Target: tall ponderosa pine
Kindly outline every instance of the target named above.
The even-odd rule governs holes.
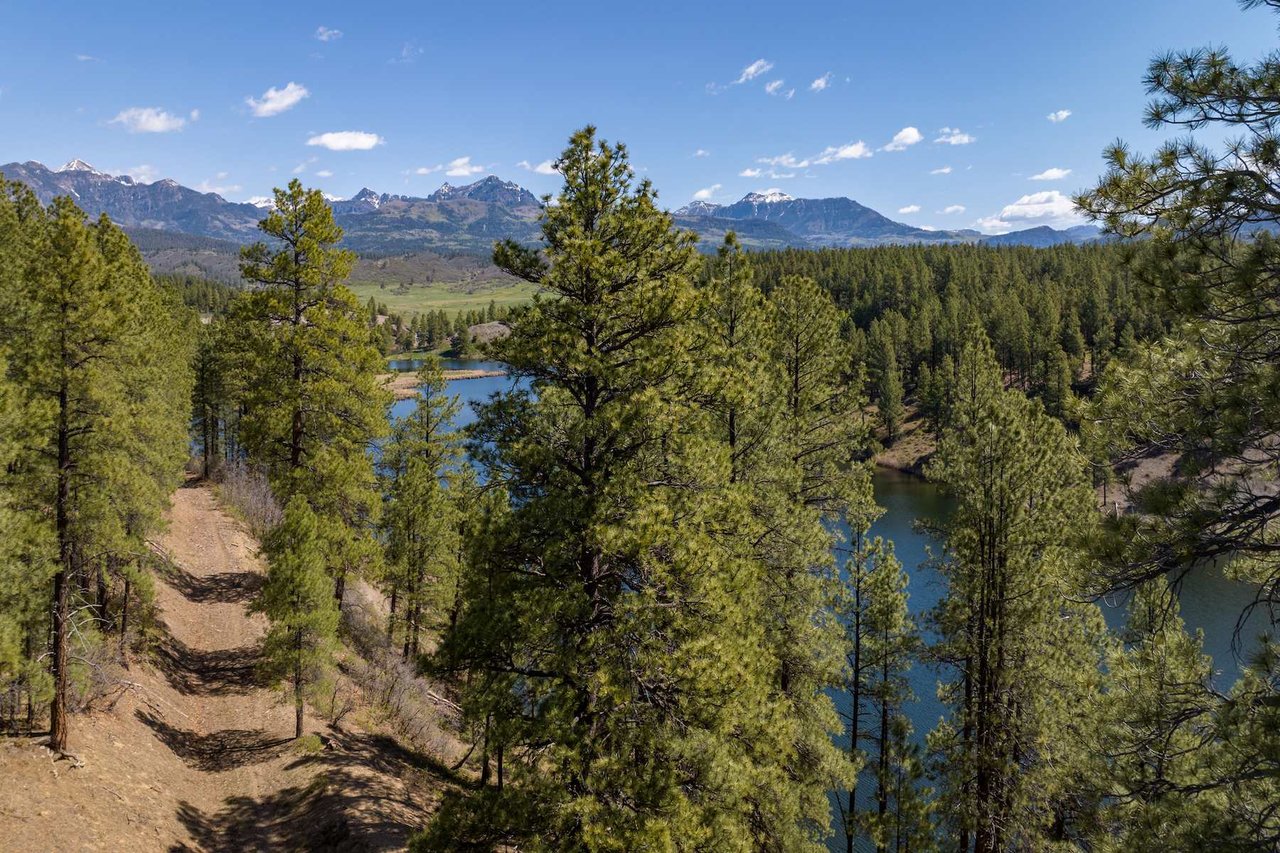
[[[860,784],[852,785],[841,799],[842,826],[847,850],[852,851],[858,838],[868,839],[878,849],[899,848],[897,841],[907,839],[912,849],[920,849],[916,842],[930,833],[919,789],[922,763],[909,744],[911,727],[904,708],[914,698],[906,676],[918,651],[919,639],[907,606],[907,576],[893,552],[892,544],[878,538],[860,541],[850,557],[847,569],[847,596],[841,611],[850,636],[850,647],[847,690],[849,695],[849,748],[863,768],[856,783],[868,779],[872,783],[859,794]],[[871,805],[859,802],[870,795]]]
[[[1087,424],[1114,463],[1146,455],[1154,448],[1179,460],[1174,470],[1130,494],[1136,511],[1115,520],[1105,562],[1107,588],[1133,588],[1227,561],[1227,574],[1258,586],[1261,609],[1270,616],[1272,639],[1241,638],[1256,661],[1216,710],[1217,736],[1202,743],[1203,760],[1177,784],[1190,810],[1218,801],[1221,821],[1246,826],[1259,847],[1280,844],[1275,778],[1280,769],[1280,727],[1274,725],[1280,698],[1274,665],[1277,655],[1274,627],[1280,608],[1280,570],[1275,533],[1280,517],[1280,495],[1273,485],[1280,466],[1280,399],[1280,241],[1275,236],[1280,213],[1275,202],[1280,171],[1280,68],[1273,54],[1242,63],[1220,47],[1162,55],[1151,62],[1144,81],[1152,97],[1144,118],[1150,127],[1187,131],[1212,130],[1213,144],[1185,134],[1145,157],[1118,143],[1106,152],[1109,168],[1097,187],[1076,199],[1081,207],[1115,233],[1133,238],[1131,267],[1150,302],[1171,312],[1177,321],[1168,337],[1154,344],[1133,347],[1124,364],[1111,363]],[[1275,0],[1243,0],[1241,6],[1280,8]]]
[[[68,198],[58,199],[45,211],[26,190],[6,185],[0,213],[7,220],[3,290],[6,325],[21,333],[3,335],[9,375],[20,415],[14,426],[15,457],[5,469],[3,488],[20,555],[26,586],[13,600],[20,601],[37,589],[49,595],[52,625],[29,622],[24,627],[29,657],[50,637],[48,660],[52,686],[50,742],[55,751],[66,749],[69,693],[73,667],[72,641],[93,643],[109,623],[110,580],[127,577],[146,552],[144,538],[155,530],[185,458],[184,422],[190,391],[189,352],[183,341],[190,331],[181,318],[181,308],[156,285],[128,238],[104,217],[92,225]]]
[[[427,624],[426,620],[452,610],[458,587],[462,546],[458,496],[462,484],[459,470],[460,440],[449,430],[460,407],[457,398],[444,395],[446,384],[438,360],[429,359],[418,372],[420,400],[412,412],[394,423],[390,441],[385,445],[382,463],[387,499],[382,521],[386,536],[386,561],[383,584],[391,603],[388,632],[394,641],[396,621],[403,623],[403,650],[405,658],[417,658],[423,627],[439,629],[441,624]]]
[[[942,685],[940,694],[953,713],[931,735],[941,794],[940,810],[961,848],[990,853],[1066,840],[1082,808],[1075,794],[1084,787],[1078,774],[1088,731],[1087,712],[1098,694],[1104,629],[1097,606],[1079,603],[1087,566],[1081,553],[1085,535],[1096,516],[1083,460],[1062,426],[1016,390],[1005,390],[995,356],[981,329],[973,329],[956,368],[958,382],[952,428],[945,432],[928,474],[956,499],[956,509],[943,528],[947,550],[940,566],[949,590],[933,616],[941,639],[933,652],[956,676]]]
[[[293,180],[287,189],[275,191],[275,208],[258,226],[274,243],[260,243],[243,250],[241,274],[258,288],[234,301],[225,340],[235,349],[229,354],[242,414],[238,426],[240,440],[251,462],[263,468],[281,504],[303,495],[317,516],[327,566],[334,580],[334,595],[340,602],[346,576],[374,561],[376,549],[369,534],[380,503],[370,450],[373,441],[386,433],[386,410],[391,397],[377,382],[382,363],[357,300],[344,285],[355,255],[336,246],[342,235],[322,194]]]
[[[463,700],[473,724],[492,734],[498,757],[497,785],[448,802],[418,845],[425,850],[512,843],[542,849],[619,850],[751,846],[755,775],[737,773],[740,758],[753,747],[733,735],[761,724],[753,718],[777,687],[770,667],[762,666],[757,565],[716,540],[726,527],[726,486],[731,476],[730,454],[694,401],[702,393],[689,351],[699,301],[691,280],[698,264],[693,235],[677,233],[646,182],[635,186],[624,148],[598,141],[590,128],[575,134],[558,163],[565,188],[544,214],[542,255],[505,243],[494,254],[501,267],[538,283],[546,294],[515,322],[511,336],[494,346],[496,355],[532,382],[532,391],[502,395],[482,412],[471,447],[484,464],[491,486],[507,489],[512,505],[491,537],[502,546],[484,555],[483,585],[467,580],[468,596],[457,627],[446,635],[436,666],[466,670],[470,686]]]
[[[767,299],[753,283],[750,263],[731,236],[721,251],[705,287],[694,346],[704,387],[700,407],[711,415],[710,437],[722,443],[731,461],[730,482],[724,485],[725,529],[718,534],[721,544],[748,565],[760,584],[758,616],[767,641],[755,655],[768,684],[769,694],[758,699],[758,724],[740,735],[752,750],[740,759],[749,796],[751,846],[761,849],[817,849],[823,844],[830,822],[829,791],[852,780],[856,767],[832,742],[838,722],[826,691],[840,685],[844,632],[833,616],[841,590],[832,557],[837,525],[846,520],[860,528],[872,514],[860,460],[869,441],[854,417],[860,376],[850,363],[849,347],[839,337],[841,318],[828,298],[805,279],[790,281]]]

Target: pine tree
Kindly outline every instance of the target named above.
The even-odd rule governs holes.
[[[494,735],[488,742],[499,750],[497,785],[447,802],[418,848],[453,849],[508,843],[560,849],[620,850],[750,844],[748,784],[730,769],[750,744],[737,743],[731,733],[749,725],[770,687],[757,661],[761,641],[752,566],[716,542],[712,532],[722,528],[729,461],[719,442],[708,441],[706,420],[692,401],[698,390],[687,350],[699,301],[692,285],[697,259],[692,235],[677,233],[646,182],[634,184],[624,148],[599,142],[590,128],[575,134],[558,163],[566,185],[543,219],[544,254],[503,243],[494,253],[500,267],[538,283],[548,297],[532,304],[494,353],[532,383],[532,392],[507,394],[484,408],[471,445],[492,483],[508,492],[512,502],[494,536],[502,550],[487,553],[483,591],[471,581],[458,626],[447,634],[436,664],[466,670],[471,686],[463,700],[473,726]]]
[[[896,356],[890,349],[884,359],[884,369],[877,387],[877,409],[879,421],[884,432],[886,445],[893,445],[899,436],[904,413],[902,380]]]
[[[387,542],[386,588],[392,605],[388,632],[394,639],[398,605],[404,625],[403,656],[417,660],[421,633],[428,615],[451,612],[459,581],[461,549],[461,521],[457,495],[461,479],[457,471],[460,449],[458,439],[449,431],[459,409],[458,399],[444,396],[445,382],[438,360],[429,357],[418,372],[421,401],[411,413],[393,424],[391,440],[386,444],[382,463],[388,499],[382,522]],[[438,630],[444,626],[438,622],[426,626]]]
[[[370,451],[373,441],[385,434],[390,395],[376,381],[383,364],[356,299],[343,284],[355,258],[351,252],[336,247],[342,233],[320,191],[306,191],[296,179],[284,190],[275,190],[275,207],[258,227],[280,244],[274,252],[261,242],[242,251],[242,276],[261,287],[240,297],[232,307],[226,339],[234,346],[231,369],[238,374],[239,403],[244,410],[238,425],[239,437],[252,463],[262,466],[278,499],[287,505],[297,494],[306,498],[317,516],[335,596],[341,602],[347,575],[373,563],[377,550],[369,534],[380,504]]]
[[[9,185],[0,204],[8,241],[0,252],[9,273],[2,282],[6,322],[22,333],[0,335],[0,340],[22,344],[5,346],[16,405],[22,414],[14,426],[15,457],[3,471],[9,525],[27,586],[12,599],[18,603],[35,594],[48,595],[51,625],[27,620],[24,645],[30,658],[49,636],[50,746],[60,752],[67,748],[68,689],[78,667],[71,643],[96,643],[108,620],[108,582],[144,551],[143,538],[155,529],[185,457],[184,424],[190,396],[189,352],[182,339],[191,332],[179,316],[183,309],[156,286],[130,240],[104,217],[92,225],[69,199],[60,198],[43,211],[28,191]]]
[[[1060,424],[1015,390],[1004,390],[995,355],[981,330],[974,329],[960,356],[953,428],[944,435],[928,474],[956,498],[956,510],[944,527],[948,553],[941,566],[949,591],[933,615],[941,640],[933,653],[957,674],[939,690],[953,714],[930,735],[940,784],[941,810],[961,848],[984,852],[1029,847],[1065,838],[1078,805],[1071,793],[1080,785],[1074,774],[1088,729],[1080,711],[1089,708],[1097,695],[1104,631],[1097,606],[1076,603],[1084,587],[1086,565],[1080,549],[1095,514],[1082,459]]]
[[[254,604],[254,610],[264,613],[272,623],[263,645],[263,659],[267,672],[276,680],[286,679],[291,685],[295,711],[295,739],[303,735],[304,690],[307,684],[315,681],[330,663],[338,622],[338,614],[325,570],[324,547],[319,521],[304,497],[297,495],[286,506],[282,522],[267,535],[262,548],[268,561],[267,578],[260,596]]]

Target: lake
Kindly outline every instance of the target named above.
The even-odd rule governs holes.
[[[936,557],[941,544],[916,528],[916,519],[946,520],[953,504],[938,488],[918,478],[895,470],[877,468],[873,477],[875,500],[884,511],[869,533],[894,542],[896,555],[910,574],[909,607],[919,625],[946,590],[938,574],[928,564],[931,552]],[[1192,573],[1180,588],[1181,612],[1189,630],[1203,630],[1205,651],[1211,655],[1220,673],[1217,679],[1219,689],[1228,687],[1240,670],[1241,663],[1232,648],[1238,619],[1253,598],[1256,588],[1227,579],[1219,569],[1208,568]],[[916,698],[907,710],[920,740],[938,721],[945,711],[936,698],[937,673],[929,667],[916,666],[909,677]],[[495,393],[510,390],[519,383],[507,375],[450,381],[446,390],[464,403],[455,424],[459,428],[474,422],[476,415],[471,403],[487,401]],[[1109,625],[1116,629],[1123,624],[1125,602],[1120,595],[1101,602]],[[447,369],[503,369],[500,363],[442,358]],[[1250,641],[1265,628],[1265,614],[1257,613],[1246,624],[1240,637]],[[838,810],[833,810],[833,850],[845,850]],[[406,415],[417,404],[415,399],[397,401],[392,409],[393,418]],[[846,692],[834,695],[838,709],[846,716],[849,708]],[[871,784],[859,784],[861,794],[868,798],[860,807],[870,806]],[[847,731],[840,742],[848,744]]]

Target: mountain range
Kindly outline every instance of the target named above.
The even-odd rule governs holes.
[[[461,187],[446,183],[427,197],[380,193],[366,187],[350,199],[330,199],[337,223],[344,228],[346,246],[368,256],[386,256],[425,252],[487,255],[496,240],[508,238],[531,244],[539,238],[540,199],[518,184],[491,176]],[[803,199],[773,191],[750,194],[727,206],[698,200],[672,212],[677,225],[697,231],[704,249],[712,250],[730,230],[749,248],[848,247],[906,244],[977,243],[1042,246],[1099,240],[1099,231],[1089,225],[1063,230],[1041,227],[992,237],[970,230],[927,230],[895,221],[849,198]],[[126,175],[109,175],[78,159],[54,170],[34,161],[0,166],[3,177],[28,184],[44,204],[59,195],[69,195],[92,217],[104,212],[128,231],[146,231],[148,245],[160,247],[166,233],[240,243],[255,240],[264,209],[260,204],[230,202],[216,193],[194,190],[167,179],[145,184]],[[175,239],[169,250],[186,249],[185,242]]]

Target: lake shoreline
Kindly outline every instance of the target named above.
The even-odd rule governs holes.
[[[378,378],[381,384],[392,392],[396,400],[412,399],[418,395],[419,380],[415,372],[404,371],[379,374]],[[506,372],[501,370],[478,368],[474,369],[446,369],[442,371],[445,380],[450,381],[507,376]]]

